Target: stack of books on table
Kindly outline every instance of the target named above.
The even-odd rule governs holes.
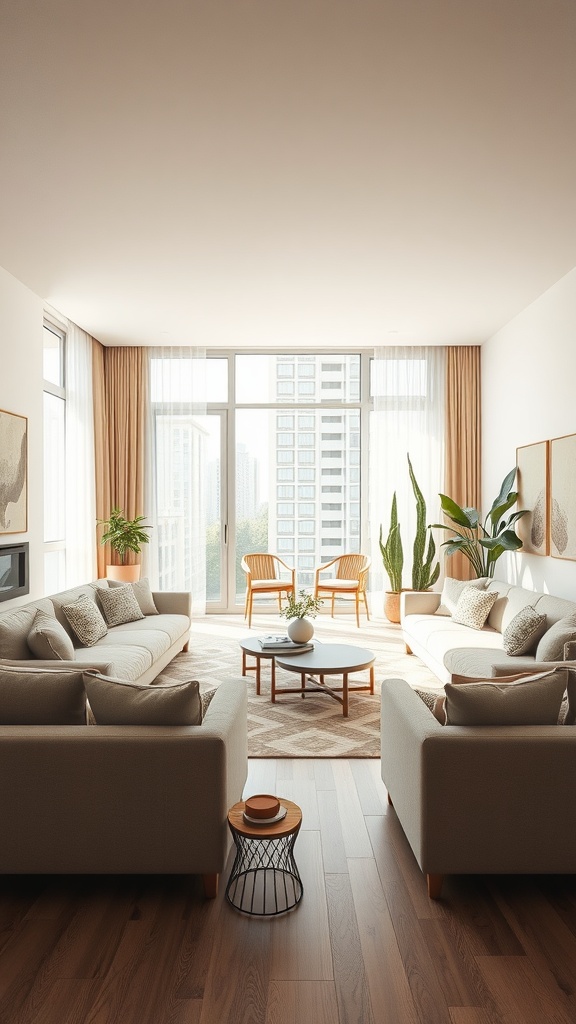
[[[301,643],[295,643],[286,635],[279,635],[272,634],[258,638],[263,651],[271,652],[300,653],[313,649],[315,645],[311,642]]]

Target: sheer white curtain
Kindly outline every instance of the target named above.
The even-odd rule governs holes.
[[[73,323],[69,323],[67,329],[65,365],[66,401],[66,586],[70,587],[96,578],[95,491],[95,472],[92,382],[92,338]]]
[[[427,523],[440,521],[440,501],[438,495],[444,490],[445,356],[444,347],[385,347],[375,349],[371,384],[374,406],[371,416],[369,471],[369,497],[372,564],[371,580],[373,590],[387,589],[390,583],[383,569],[378,541],[380,524],[383,524],[383,539],[387,537],[393,493],[397,495],[398,515],[404,552],[403,587],[411,587],[412,553],[416,522],[415,500],[409,477],[407,457],[409,453],[416,479],[427,503]],[[444,538],[435,536],[437,547]],[[443,554],[439,551],[440,564],[443,569]]]
[[[167,347],[149,350],[149,382],[148,419],[146,436],[145,503],[148,522],[152,524],[151,541],[143,550],[143,570],[154,586],[162,590],[190,591],[192,595],[193,613],[204,614],[206,597],[206,507],[204,482],[206,431],[204,421],[206,410],[206,366],[204,350],[190,347]]]

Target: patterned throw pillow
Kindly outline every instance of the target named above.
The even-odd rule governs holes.
[[[445,712],[444,708],[445,702],[445,698],[444,694],[437,691],[432,691],[415,689],[415,691],[420,698],[426,705],[438,722],[443,725],[445,724]]]
[[[454,621],[478,630],[482,629],[493,605],[499,596],[497,591],[484,591],[467,585],[460,594],[453,617]]]
[[[536,649],[536,661],[541,662],[563,660],[565,644],[576,639],[576,613],[572,613],[558,621],[546,632],[545,632]]]
[[[490,581],[488,577],[467,581],[463,581],[448,577],[445,578],[439,606],[435,614],[442,615],[453,615],[456,609],[457,603],[460,596],[465,587],[472,587],[480,590],[484,590]]]
[[[505,653],[511,656],[518,656],[532,653],[546,630],[546,615],[537,613],[533,606],[527,606],[516,615],[505,629],[503,635],[503,646]]]
[[[94,601],[85,596],[70,604],[63,605],[62,610],[81,644],[86,647],[92,646],[108,632],[106,623]]]
[[[568,673],[566,669],[553,669],[546,672],[529,675],[514,682],[505,682],[498,680],[475,682],[465,685],[446,684],[446,725],[481,726],[557,725],[563,698],[566,690]]]
[[[84,676],[84,685],[93,716],[98,725],[186,726],[202,724],[202,712],[198,681],[194,681],[157,685],[132,683],[104,676],[95,671],[85,671]]]
[[[144,615],[158,615],[159,613],[154,601],[148,578],[143,579],[130,583],[141,610]],[[110,590],[118,587],[126,585],[118,581],[109,580],[108,583]]]
[[[144,615],[136,598],[132,585],[128,583],[121,586],[99,591],[98,598],[108,625],[110,627],[143,619]]]
[[[202,712],[202,721],[205,716],[209,706],[214,696],[217,691],[217,687],[210,690],[205,691],[204,693],[200,693],[201,706]]]
[[[29,648],[38,659],[53,660],[74,660],[75,656],[74,647],[69,635],[56,618],[39,609],[36,613],[27,641]]]

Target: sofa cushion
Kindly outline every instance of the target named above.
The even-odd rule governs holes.
[[[445,687],[446,698],[445,702],[446,724],[464,726],[488,726],[557,725],[561,706],[567,685],[568,670],[562,668],[526,676],[514,681],[496,680],[460,684],[448,683]]]
[[[92,646],[107,633],[107,625],[95,602],[86,596],[82,596],[72,603],[62,605],[62,609],[80,643],[86,647]]]
[[[576,639],[576,612],[573,613],[559,620],[546,631],[538,644],[536,651],[536,661],[555,661],[563,659],[564,649],[565,644]]]
[[[141,610],[144,615],[158,615],[159,613],[153,598],[149,581],[146,577],[130,584]],[[108,586],[112,589],[125,585],[118,581],[112,580],[108,580]]]
[[[73,604],[81,597],[86,597],[95,603],[97,599],[97,593],[100,589],[109,587],[106,580],[98,580],[93,582],[75,587],[51,596],[55,616],[74,640],[75,635],[63,610],[63,605]]]
[[[547,626],[546,614],[538,614],[533,606],[526,606],[514,617],[503,633],[503,647],[506,654],[512,656],[516,656],[533,653],[538,642],[546,630]]]
[[[0,659],[25,660],[32,658],[31,650],[28,646],[27,639],[33,624],[36,613],[36,607],[25,607],[17,608],[5,613],[0,616]]]
[[[187,726],[202,724],[202,711],[198,681],[181,682],[154,686],[123,681],[103,676],[98,673],[87,671],[84,675],[84,685],[92,713],[97,724],[106,725]]]
[[[450,577],[445,577],[439,606],[435,613],[438,615],[453,615],[456,609],[458,600],[464,588],[468,586],[482,590],[486,588],[488,581],[487,577],[470,580],[461,581]]]
[[[28,646],[36,658],[50,660],[74,660],[75,655],[74,648],[71,638],[55,617],[37,609],[27,640]]]
[[[145,618],[130,583],[114,588],[102,589],[98,594],[98,600],[106,621],[110,627],[132,622]]]
[[[0,725],[84,725],[86,721],[86,703],[82,671],[66,668],[33,668],[2,665],[0,669]],[[4,784],[9,784],[9,780],[4,780]]]
[[[490,610],[497,598],[497,592],[486,592],[467,585],[460,594],[453,617],[453,621],[467,626],[474,629],[481,630],[484,626]]]

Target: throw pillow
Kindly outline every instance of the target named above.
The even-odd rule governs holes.
[[[110,627],[143,619],[144,615],[136,598],[132,585],[128,583],[118,587],[99,591],[98,598],[108,625]]]
[[[74,660],[75,652],[71,639],[66,631],[56,618],[38,609],[33,622],[32,627],[27,638],[28,646],[36,658],[50,660]]]
[[[62,610],[81,644],[86,647],[92,646],[108,632],[106,623],[94,601],[85,596],[70,604],[63,605]]]
[[[478,630],[482,629],[493,605],[498,597],[498,591],[484,591],[467,585],[459,596],[453,617],[454,621]]]
[[[563,660],[564,650],[564,644],[576,639],[576,613],[572,613],[556,622],[545,632],[536,649],[536,661],[541,662]]]
[[[202,713],[198,681],[192,681],[161,685],[155,685],[132,683],[104,676],[95,671],[85,671],[84,676],[84,686],[95,721],[99,725],[187,726],[201,724]]]
[[[37,669],[2,665],[0,669],[0,725],[86,725],[86,701],[83,683],[83,672],[79,669]]]
[[[518,656],[532,653],[546,630],[546,615],[537,613],[533,606],[527,606],[516,615],[505,629],[503,635],[503,646],[505,653],[511,656]]]
[[[205,691],[204,693],[200,693],[201,708],[202,716],[202,721],[205,716],[209,706],[214,696],[217,691],[217,687],[210,690]]]
[[[484,590],[490,581],[489,578],[480,578],[468,581],[463,581],[448,577],[444,581],[440,602],[436,614],[445,615],[453,615],[456,609],[457,603],[461,593],[465,587],[471,587]]]
[[[158,615],[159,613],[154,601],[150,586],[149,580],[145,578],[129,584],[132,588],[141,610],[144,615]],[[110,590],[125,585],[118,581],[110,580],[108,582]]]
[[[564,669],[554,669],[543,673],[527,676],[513,682],[505,682],[501,679],[464,685],[446,684],[446,725],[480,726],[557,725],[563,698],[566,689],[568,672]]]
[[[443,725],[445,724],[445,712],[444,708],[445,702],[444,694],[440,694],[436,691],[432,691],[415,689],[415,691],[420,698],[426,705],[438,722]]]
[[[36,612],[36,608],[18,608],[1,615],[0,620],[0,658],[14,660],[29,660],[32,655],[27,643],[27,638],[33,623]]]

